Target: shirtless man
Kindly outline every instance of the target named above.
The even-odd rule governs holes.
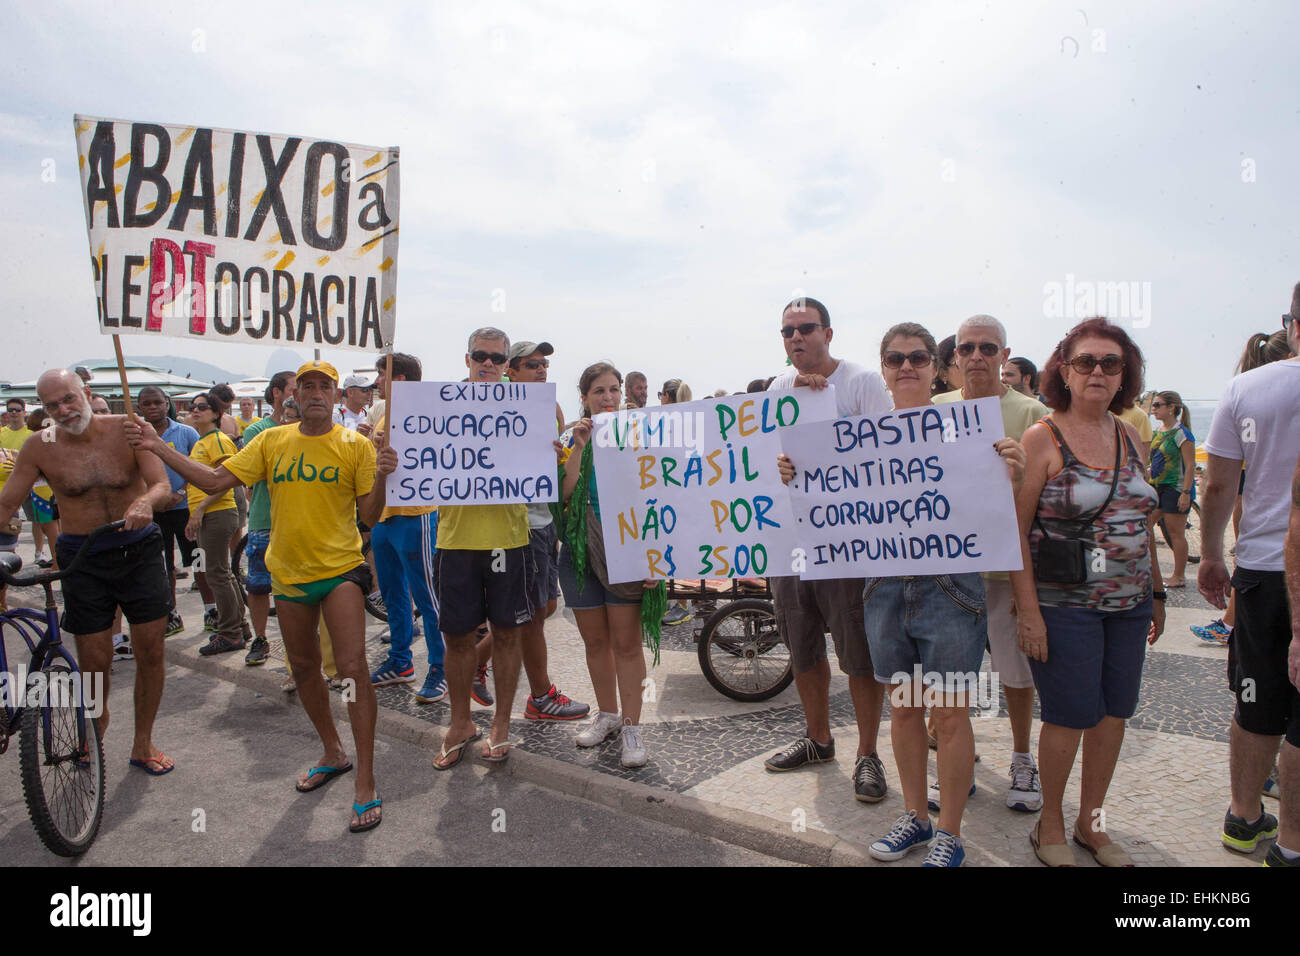
[[[70,370],[50,370],[37,379],[37,392],[47,416],[55,421],[55,441],[34,434],[20,450],[13,474],[0,493],[0,525],[16,511],[40,475],[44,475],[59,502],[63,532],[56,543],[58,565],[66,568],[92,529],[125,518],[123,530],[100,537],[80,568],[63,579],[63,629],[75,635],[78,661],[81,671],[100,675],[106,695],[98,725],[102,737],[110,723],[107,696],[113,648],[111,638],[115,609],[120,606],[129,622],[137,669],[134,697],[136,730],[129,763],[157,776],[172,771],[174,762],[152,744],[151,733],[164,685],[163,633],[168,614],[169,590],[162,552],[162,537],[152,513],[166,507],[172,492],[161,462],[151,453],[133,450],[122,440],[123,416],[92,414],[89,388]]]

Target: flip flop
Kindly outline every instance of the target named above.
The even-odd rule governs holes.
[[[150,764],[156,764],[159,768],[163,768],[162,759],[169,759],[163,752],[159,751],[158,757],[152,757],[145,760],[139,760],[132,758],[129,761],[129,766],[140,768],[150,775],[155,776],[165,775],[175,769],[175,764],[164,768],[155,770],[150,767]]]
[[[480,753],[481,760],[491,763],[502,763],[506,761],[512,747],[512,742],[508,739],[500,743],[493,743],[490,734],[486,753]],[[494,756],[490,755],[503,748],[506,750],[499,756]]]
[[[445,746],[445,741],[440,750],[439,759],[443,761],[455,754],[455,759],[449,763],[439,764],[435,759],[434,766],[435,770],[442,771],[449,770],[455,766],[463,759],[465,746],[481,738],[482,734],[481,730],[476,729],[475,733],[470,737],[449,749]]]
[[[358,819],[369,810],[382,807],[382,799],[377,798],[363,805],[353,801],[352,808]],[[349,824],[349,831],[353,833],[361,833],[376,828],[382,821],[382,812],[381,815],[368,824]]]
[[[350,762],[340,767],[321,765],[310,768],[308,775],[308,783],[318,774],[323,774],[325,778],[318,783],[307,786],[296,784],[296,790],[301,793],[311,792],[324,786],[336,777],[345,774],[354,768]]]

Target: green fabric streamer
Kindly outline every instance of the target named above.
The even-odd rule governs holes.
[[[579,478],[568,503],[563,526],[563,538],[570,551],[576,582],[579,590],[585,587],[588,561],[586,523],[586,517],[589,495],[589,484],[593,468],[594,446],[589,440],[582,451]]]
[[[653,666],[660,665],[660,649],[661,621],[667,610],[666,584],[661,580],[654,588],[643,591],[641,606],[641,625],[645,646],[653,651]]]

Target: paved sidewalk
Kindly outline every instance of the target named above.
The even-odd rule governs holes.
[[[512,730],[516,747],[504,768],[520,779],[795,861],[810,863],[871,863],[864,850],[903,810],[890,743],[888,713],[881,729],[879,749],[891,787],[884,802],[868,806],[854,800],[850,778],[858,740],[845,678],[834,671],[830,700],[838,760],[794,773],[768,774],[762,762],[803,732],[802,712],[793,686],[766,702],[740,704],[712,689],[701,672],[692,635],[698,621],[665,629],[661,665],[649,671],[643,716],[650,765],[633,771],[621,768],[617,740],[591,750],[577,749],[573,740],[583,724],[523,720],[525,678],[515,703]],[[1247,857],[1225,850],[1218,839],[1228,795],[1227,733],[1233,704],[1225,679],[1226,648],[1203,646],[1187,629],[1216,617],[1192,587],[1172,594],[1166,633],[1147,658],[1140,709],[1131,721],[1107,805],[1107,828],[1140,865],[1259,866],[1264,848]],[[968,804],[963,827],[969,865],[1038,865],[1027,838],[1036,816],[1008,810],[1003,802],[1010,756],[1010,729],[1003,709],[998,716],[974,721],[979,762],[976,766],[977,793]],[[273,617],[271,625],[272,658],[264,668],[245,667],[242,652],[213,659],[199,657],[201,605],[183,582],[180,605],[190,629],[169,639],[167,660],[274,694],[286,671]],[[449,704],[418,705],[413,698],[418,683],[379,688],[380,730],[435,750],[449,718]],[[581,639],[571,619],[561,611],[547,622],[551,677],[564,693],[594,705]],[[385,625],[368,617],[367,650],[372,668],[383,660]],[[1077,763],[1066,795],[1067,807],[1077,807],[1079,774]],[[426,663],[422,637],[415,640],[416,675],[422,680]],[[492,710],[474,705],[474,718],[486,732]],[[446,775],[429,774],[430,788],[469,768]],[[1079,865],[1094,865],[1084,850],[1075,851]]]

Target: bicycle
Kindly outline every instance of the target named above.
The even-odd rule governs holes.
[[[0,553],[0,578],[7,586],[42,586],[46,597],[44,609],[14,608],[0,612],[0,674],[6,687],[0,717],[0,754],[6,752],[11,736],[19,736],[20,776],[29,814],[41,842],[54,854],[71,857],[85,853],[96,838],[102,818],[105,796],[103,748],[97,724],[86,712],[86,693],[78,665],[63,644],[52,584],[77,568],[99,536],[124,527],[120,520],[93,530],[67,567],[57,570],[38,569],[29,575],[17,576],[23,561],[14,553]],[[4,638],[11,630],[23,639],[31,656],[25,678],[16,680],[8,665]],[[22,699],[15,699],[16,684],[21,684]]]

